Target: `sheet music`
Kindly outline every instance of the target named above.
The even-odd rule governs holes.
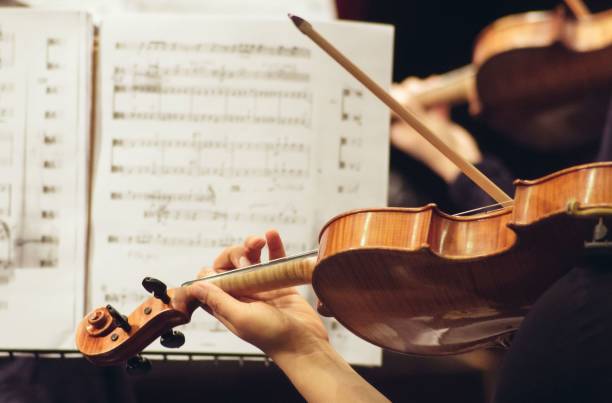
[[[357,206],[385,206],[388,169],[388,111],[295,29],[289,21],[258,21],[246,19],[165,18],[148,16],[106,19],[101,27],[99,126],[94,182],[90,280],[90,307],[110,303],[127,313],[147,295],[140,285],[143,276],[157,277],[171,287],[194,277],[201,265],[210,264],[223,247],[242,242],[247,234],[261,234],[270,227],[279,229],[291,254],[315,247],[320,224],[333,214]],[[389,83],[391,75],[392,29],[386,26],[346,23],[319,24],[322,30],[380,82]],[[187,341],[182,351],[248,353],[259,352],[221,328],[215,319],[199,311],[185,330]],[[342,352],[368,357],[364,363],[380,363],[380,351],[364,342],[344,339],[340,346]],[[345,332],[335,325],[333,332]]]
[[[90,67],[92,27],[87,16],[80,13],[56,12],[38,12],[0,9],[0,323],[10,324],[0,335],[0,348],[72,349],[75,316],[83,310],[85,272],[87,165],[89,129]]]
[[[289,6],[286,0],[20,0],[26,5],[37,8],[71,10],[85,11],[92,14],[94,22],[98,22],[106,16],[124,13],[176,13],[217,15],[237,15],[253,17],[284,17],[289,12],[309,19],[320,20],[332,20],[336,18],[336,6],[334,0],[292,0]]]
[[[335,0],[293,0],[289,6],[286,0],[203,0],[124,0],[127,8],[131,10],[137,10],[143,12],[198,12],[206,14],[214,14],[237,15],[264,17],[283,17],[289,12],[309,19],[326,20],[333,20],[336,15]]]

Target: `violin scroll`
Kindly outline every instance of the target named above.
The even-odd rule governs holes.
[[[76,341],[77,347],[89,361],[96,365],[113,365],[128,361],[128,371],[136,373],[148,365],[141,359],[136,359],[136,355],[161,335],[162,339],[162,345],[169,348],[177,348],[184,344],[185,338],[183,334],[172,329],[176,326],[188,323],[193,312],[197,307],[197,303],[189,298],[184,288],[166,289],[163,294],[156,293],[156,296],[149,297],[127,316],[123,315],[111,306],[96,308],[85,317],[78,326],[76,334]],[[158,280],[147,278],[148,284],[152,283],[165,286]]]

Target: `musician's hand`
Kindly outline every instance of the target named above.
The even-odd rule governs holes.
[[[463,128],[450,120],[448,107],[444,105],[439,105],[426,110],[417,102],[412,95],[421,91],[426,82],[436,77],[424,80],[410,78],[393,87],[392,93],[398,101],[422,118],[427,126],[447,144],[467,160],[472,163],[480,162],[481,156],[479,149],[472,135]],[[428,166],[448,183],[453,182],[460,172],[459,168],[444,156],[410,126],[395,116],[391,128],[391,143],[400,150],[421,161]]]
[[[236,299],[212,284],[203,281],[192,284],[189,289],[193,296],[199,300],[203,307],[221,321],[235,334],[258,347],[273,359],[290,380],[306,401],[319,402],[337,401],[356,402],[387,402],[388,400],[356,373],[353,369],[329,344],[327,333],[319,317],[305,299],[300,296],[294,288],[254,294],[246,298]],[[215,261],[212,269],[204,269],[199,275],[204,276],[218,272],[259,262],[262,249],[267,242],[270,260],[285,256],[284,248],[279,234],[275,231],[267,231],[265,238],[249,237],[243,245],[230,247],[224,250]]]
[[[198,282],[190,286],[192,295],[198,299],[203,307],[217,318],[232,332],[246,341],[256,346],[272,357],[276,354],[289,353],[302,353],[319,348],[321,342],[327,342],[327,333],[319,317],[305,299],[293,287],[279,290],[254,294],[247,297],[235,298],[210,283]],[[276,259],[285,256],[284,247],[278,232],[272,230],[265,233],[265,239],[255,236],[247,238],[243,245],[238,245],[226,248],[216,259],[212,268],[205,268],[199,273],[200,277],[260,262],[262,248],[267,244],[270,259]]]

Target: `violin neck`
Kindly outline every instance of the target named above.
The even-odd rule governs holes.
[[[183,284],[185,286],[200,281],[205,281],[213,283],[225,291],[235,296],[246,295],[258,292],[262,292],[311,283],[312,275],[317,259],[317,250],[296,255],[274,260],[268,262],[233,270],[191,281]]]
[[[437,76],[431,83],[424,87],[422,91],[415,94],[416,100],[425,107],[433,106],[439,104],[449,104],[453,105],[466,102],[475,90],[475,70],[472,65],[468,65]]]

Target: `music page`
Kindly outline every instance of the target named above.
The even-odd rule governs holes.
[[[357,207],[385,206],[387,193],[389,115],[385,107],[296,29],[289,20],[270,20],[134,16],[105,19],[100,29],[98,125],[95,161],[89,286],[91,307],[110,303],[126,315],[148,296],[140,284],[144,276],[153,276],[173,288],[194,277],[201,267],[209,265],[223,248],[243,241],[248,234],[262,234],[271,227],[280,230],[289,254],[315,248],[322,223],[338,212]],[[391,77],[392,27],[353,23],[320,23],[316,27],[378,81],[388,86]],[[181,352],[260,353],[257,349],[239,340],[202,310],[197,310],[191,323],[183,328],[187,341]],[[353,362],[379,364],[380,350],[350,336],[336,323],[329,326],[341,352],[350,355]],[[163,349],[158,343],[152,349]]]
[[[75,317],[83,312],[86,233],[86,205],[90,118],[90,61],[93,29],[86,14],[71,12],[44,12],[2,9],[0,13],[0,323],[5,324],[0,335],[0,349],[74,349]]]

